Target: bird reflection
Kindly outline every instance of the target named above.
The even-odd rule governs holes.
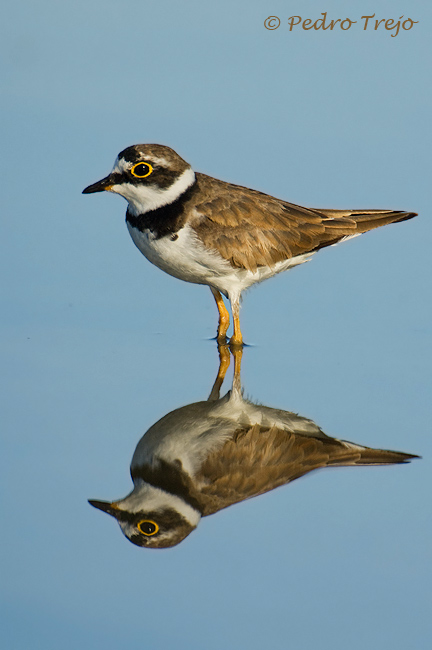
[[[115,517],[128,540],[141,547],[163,548],[175,546],[189,535],[197,526],[201,518],[234,504],[259,495],[290,482],[316,469],[333,466],[382,465],[408,462],[417,456],[399,452],[373,449],[327,436],[313,421],[290,412],[254,404],[243,397],[240,376],[242,349],[234,349],[234,376],[231,390],[220,399],[220,390],[227,370],[230,364],[230,352],[227,346],[219,346],[220,359],[219,370],[208,400],[191,404],[170,412],[152,426],[139,441],[131,461],[131,475],[134,485],[132,492],[124,498],[113,502],[90,500],[89,504]]]

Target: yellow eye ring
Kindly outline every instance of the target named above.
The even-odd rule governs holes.
[[[137,525],[138,530],[143,534],[147,536],[152,536],[156,534],[159,530],[159,527],[156,522],[155,522],[151,520],[141,520]]]
[[[153,171],[152,165],[146,162],[141,162],[134,164],[130,171],[133,176],[139,178],[145,178],[149,176]]]

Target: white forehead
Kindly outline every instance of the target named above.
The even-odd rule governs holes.
[[[127,162],[124,158],[117,158],[115,161],[112,172],[113,171],[114,172],[122,173],[127,170],[131,169],[132,165],[132,163],[131,162]]]
[[[114,172],[122,173],[132,168],[135,163],[127,161],[123,158],[117,158],[114,164],[113,171]],[[160,165],[164,167],[170,167],[170,163],[164,158],[152,155],[151,157],[147,157],[145,160],[154,164]]]

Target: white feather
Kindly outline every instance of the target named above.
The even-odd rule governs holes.
[[[160,510],[162,511],[168,508],[175,510],[183,516],[191,525],[196,526],[201,518],[200,513],[187,503],[183,499],[165,491],[139,480],[138,480],[132,492],[126,497],[120,500],[115,503],[119,510],[123,510],[132,513],[138,513],[144,509],[149,512]]]
[[[120,194],[129,202],[129,209],[134,215],[144,214],[149,211],[156,209],[173,202],[191,186],[195,180],[195,174],[189,166],[169,188],[161,188],[152,183],[141,184],[137,185],[125,182],[111,187],[109,191]],[[113,172],[117,171],[122,172],[127,165],[132,166],[122,160],[116,163]]]
[[[288,260],[279,262],[270,267],[260,267],[254,272],[244,269],[235,268],[216,251],[205,247],[195,234],[192,228],[188,224],[178,232],[176,240],[168,236],[157,239],[153,233],[147,230],[143,232],[127,223],[128,229],[135,244],[148,260],[167,273],[175,277],[188,282],[208,285],[214,287],[232,300],[238,299],[241,292],[255,283],[260,282],[280,272],[309,260],[312,253],[297,256]]]

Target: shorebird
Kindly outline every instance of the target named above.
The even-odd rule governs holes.
[[[230,300],[234,330],[230,342],[233,346],[241,346],[243,342],[239,317],[240,294],[250,286],[307,261],[319,250],[386,224],[407,220],[415,216],[412,212],[385,210],[362,210],[314,209],[298,206],[251,189],[235,185],[194,171],[188,163],[169,147],[155,144],[141,144],[128,147],[118,155],[112,171],[108,176],[84,189],[85,194],[103,191],[109,191],[122,195],[128,202],[126,222],[133,241],[148,260],[169,274],[185,281],[209,286],[216,302],[219,313],[217,341],[225,342],[230,319],[221,294]]]

